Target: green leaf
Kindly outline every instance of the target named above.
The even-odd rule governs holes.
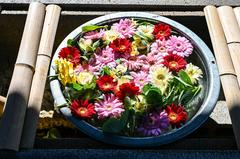
[[[73,83],[72,86],[75,90],[79,91],[83,89],[82,85],[75,83]]]
[[[104,74],[109,75],[110,75],[110,67],[106,66],[104,66],[101,71],[101,75],[106,75]]]
[[[156,88],[157,87],[152,87],[146,94],[146,101],[149,105],[156,106],[161,106],[163,101],[163,97],[161,92],[160,89]]]
[[[142,93],[143,91],[143,94],[146,94],[153,86],[149,83],[145,85],[144,85],[143,89]]]
[[[185,82],[190,85],[193,85],[190,78],[186,72],[182,70],[178,73],[178,74],[181,79]]]
[[[54,139],[62,137],[61,136],[59,132],[56,128],[51,128],[47,133],[47,135],[42,138],[49,139]]]
[[[68,39],[67,44],[67,46],[71,46],[72,47],[77,45],[77,41],[76,41],[72,39]]]
[[[82,29],[83,32],[87,32],[92,31],[103,28],[107,29],[108,26],[107,25],[103,26],[93,25],[85,25],[87,26],[83,26]]]
[[[118,133],[122,131],[127,124],[129,115],[129,113],[126,109],[125,112],[121,115],[120,119],[112,118],[109,119],[104,123],[102,128],[103,132],[112,133]]]
[[[93,46],[94,50],[96,50],[96,48],[100,46],[100,40],[96,40],[98,41],[94,42],[92,46]]]

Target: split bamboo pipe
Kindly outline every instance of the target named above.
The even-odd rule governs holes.
[[[228,6],[222,6],[217,9],[218,11],[219,16],[223,29],[226,39],[230,54],[234,67],[238,80],[239,85],[240,83],[240,51],[239,53],[240,47],[240,29],[238,25],[238,23],[233,10],[232,7]]]
[[[56,33],[57,28],[60,15],[61,9],[59,6],[55,5],[48,5],[46,8],[46,14],[43,29],[39,47],[37,58],[35,73],[33,78],[31,90],[28,104],[28,108],[26,114],[23,131],[20,148],[33,148],[39,115],[41,108],[42,101],[48,72],[50,62]]]
[[[235,9],[234,7],[234,12],[237,20],[238,22],[239,28],[240,26],[240,7],[236,7]]]
[[[237,78],[235,72],[231,58],[226,39],[224,35],[224,32],[220,21],[216,7],[212,6],[208,6],[204,8],[204,11],[209,31],[212,43],[220,74],[220,77],[224,93],[229,111],[232,123],[234,133],[238,149],[240,149],[240,124],[239,120],[240,112],[240,91]]]
[[[20,46],[14,70],[9,88],[2,118],[0,124],[0,149],[5,149],[18,151],[20,143],[24,121],[25,115],[26,110],[29,97],[32,80],[33,75],[36,61],[37,53],[39,45],[45,13],[45,5],[38,2],[34,2],[30,4],[28,12]]]

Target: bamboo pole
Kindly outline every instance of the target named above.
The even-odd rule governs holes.
[[[237,20],[238,22],[239,28],[240,26],[240,7],[236,7],[235,9],[234,7],[234,12]]]
[[[229,50],[227,46],[227,42],[224,35],[223,29],[221,25],[220,21],[216,7],[212,6],[208,6],[204,8],[204,12],[205,14],[208,27],[210,34],[211,39],[217,62],[220,74],[221,81],[224,93],[229,111],[235,136],[236,141],[238,148],[239,150],[240,148],[240,124],[239,120],[240,112],[240,91],[238,83],[231,58]]]
[[[223,29],[227,42],[227,43],[232,61],[234,66],[235,71],[238,79],[238,83],[240,84],[240,51],[239,53],[240,47],[240,29],[233,10],[232,7],[228,6],[222,6],[217,9],[218,11],[219,16]]]
[[[2,96],[0,96],[0,118],[3,112],[4,103],[6,102],[6,98]]]
[[[36,60],[37,52],[39,44],[43,23],[45,12],[45,5],[38,2],[34,2],[30,4],[28,13],[21,42],[15,66],[10,85],[7,96],[7,99],[4,108],[4,112],[0,124],[0,149],[6,149],[13,150],[17,151],[19,148],[26,109],[30,91]]]
[[[23,131],[20,148],[33,148],[39,114],[41,107],[44,92],[48,70],[51,58],[53,46],[55,38],[57,28],[60,15],[61,9],[59,6],[55,5],[48,5],[46,8],[46,14],[43,29],[39,47],[36,65],[35,73],[33,79],[30,95],[28,104],[28,108],[26,114]]]

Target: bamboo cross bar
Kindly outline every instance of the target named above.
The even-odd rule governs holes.
[[[240,47],[240,29],[238,25],[238,23],[233,10],[232,7],[228,6],[222,6],[217,9],[218,11],[219,16],[224,32],[227,42],[231,57],[235,70],[238,79],[239,85],[240,83],[240,51],[239,53]]]
[[[240,148],[240,124],[239,120],[240,112],[240,91],[237,79],[232,62],[226,39],[224,35],[224,33],[218,14],[216,7],[212,6],[208,6],[204,8],[204,11],[209,31],[214,51],[217,62],[219,69],[221,81],[224,93],[229,111],[235,136],[236,141],[238,148],[239,150]]]
[[[33,76],[36,60],[37,52],[39,44],[45,13],[45,5],[38,2],[34,2],[30,4],[30,5],[25,25],[20,46],[15,66],[10,85],[8,92],[3,114],[0,124],[0,149],[19,150],[19,148],[22,132],[27,105]]]
[[[41,107],[44,92],[46,81],[48,70],[51,58],[53,46],[55,38],[57,28],[60,15],[61,8],[59,6],[55,5],[48,5],[46,8],[46,14],[43,29],[41,38],[39,48],[36,65],[35,73],[33,79],[30,95],[28,104],[28,108],[26,114],[23,131],[20,148],[33,148],[39,114]]]

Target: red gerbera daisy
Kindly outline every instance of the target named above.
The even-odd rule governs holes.
[[[134,86],[136,85],[132,82],[130,83],[124,83],[119,86],[119,90],[116,94],[119,99],[124,100],[125,97],[128,96],[133,96],[139,94],[139,88],[138,86]]]
[[[115,39],[112,43],[111,42],[109,46],[114,50],[114,52],[125,54],[129,54],[131,51],[131,44],[130,40],[126,39],[125,39],[117,38],[119,39]]]
[[[164,59],[163,64],[167,67],[172,71],[174,71],[178,72],[180,70],[185,68],[187,64],[187,63],[181,56],[174,54],[170,54],[164,57]]]
[[[101,76],[100,78],[98,78],[96,82],[100,90],[105,91],[114,91],[114,90],[117,85],[117,83],[112,76],[106,75]]]
[[[155,25],[154,28],[153,34],[154,34],[156,39],[158,39],[162,40],[168,37],[168,35],[169,37],[171,33],[171,29],[169,25],[159,23]]]
[[[186,122],[187,118],[187,113],[183,107],[179,105],[175,105],[173,102],[172,104],[167,106],[166,111],[167,112],[170,123],[173,126],[171,127],[176,127],[178,128],[182,125],[180,124],[184,124]]]
[[[75,65],[77,65],[80,61],[80,51],[75,47],[71,47],[67,46],[69,47],[65,47],[61,49],[58,56],[60,57],[58,58],[65,58],[67,59]]]
[[[78,117],[82,118],[87,119],[91,118],[95,113],[96,115],[95,109],[94,111],[94,106],[93,104],[88,102],[88,100],[79,100],[75,99],[77,100],[73,100],[72,104],[71,102],[71,107],[70,107],[72,114]]]

